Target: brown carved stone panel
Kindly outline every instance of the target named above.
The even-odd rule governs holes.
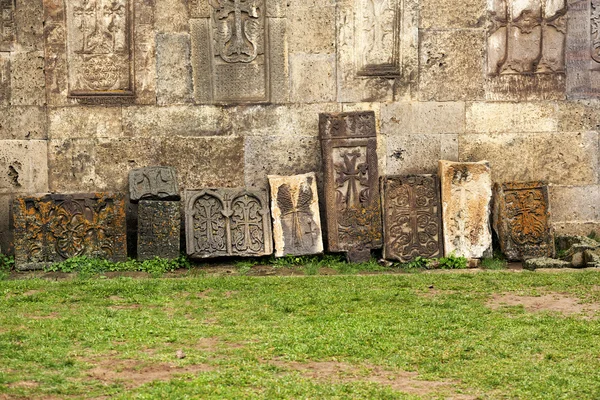
[[[409,262],[417,257],[436,258],[443,256],[443,249],[440,196],[439,191],[439,179],[433,175],[415,175],[411,176],[392,176],[382,177],[381,183],[384,236],[383,254],[385,259]]]
[[[520,183],[514,182],[494,185],[494,202],[493,225],[500,242],[501,250],[509,260],[523,260],[540,257],[553,257],[555,252],[553,235],[549,220],[549,211],[548,188],[545,182],[537,182]]]
[[[0,0],[0,51],[10,51],[14,43],[16,35],[15,20],[15,4],[14,0]]]
[[[172,167],[164,166],[157,166],[153,167],[147,167],[134,169],[129,172],[129,182],[130,200],[133,202],[143,199],[164,200],[179,200],[179,193],[176,169]]]
[[[133,51],[133,0],[68,0],[66,6],[67,51],[69,96],[132,96],[134,92]]]
[[[15,267],[21,270],[38,269],[55,262],[60,262],[75,256],[85,256],[102,258],[114,261],[123,261],[127,258],[126,244],[125,206],[123,196],[105,193],[63,195],[53,194],[36,197],[17,197],[13,203],[15,254]]]
[[[275,245],[275,257],[281,257],[288,255],[305,255],[323,253],[323,245],[318,201],[316,175],[313,173],[293,176],[268,176],[270,186],[271,204],[271,209],[273,220],[273,233]]]
[[[259,256],[272,254],[273,250],[270,212],[265,194],[256,190],[249,190],[242,188],[219,188],[185,192],[185,221],[187,252],[189,256],[196,258],[204,258],[224,256]]]
[[[369,261],[371,249],[382,248],[382,233],[378,167],[376,150],[377,146],[375,116],[373,112],[353,112],[334,114],[320,114],[319,125],[324,167],[324,182],[329,252],[347,252],[350,261]]]
[[[163,201],[141,200],[138,209],[138,229],[137,256],[139,260],[148,260],[158,256],[165,259],[175,259],[179,257],[180,253],[181,220],[180,207],[180,201]]]

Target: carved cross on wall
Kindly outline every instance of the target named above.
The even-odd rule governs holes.
[[[260,240],[260,235],[253,234],[253,228],[258,231],[262,230],[263,224],[262,216],[260,206],[256,200],[246,195],[238,200],[237,200],[239,208],[234,204],[234,213],[232,217],[233,228],[238,228],[243,231],[243,244],[239,240],[235,245],[238,250],[245,251],[257,251],[260,249],[255,249],[256,240]]]
[[[346,182],[348,182],[347,190],[344,200],[345,208],[359,208],[361,203],[361,192],[360,187],[368,185],[368,163],[357,163],[362,153],[357,149],[343,154],[342,155],[342,162],[338,163],[335,163],[334,167],[337,173],[336,182],[339,188],[343,187]]]
[[[83,36],[82,41],[82,48],[77,52],[83,53],[87,53],[91,50],[88,49],[89,39],[96,29],[96,4],[95,0],[83,0],[80,4],[80,6],[75,7],[73,15],[78,18],[80,18],[80,22],[78,25],[79,30],[81,31]]]
[[[210,4],[215,10],[215,15],[218,20],[227,20],[233,13],[233,27],[221,50],[221,55],[224,60],[228,62],[250,62],[255,59],[258,53],[258,46],[254,39],[248,32],[248,23],[247,19],[253,19],[258,20],[259,16],[259,0],[210,0]],[[248,16],[245,19],[244,14]]]
[[[467,207],[468,195],[474,193],[466,186],[472,179],[472,177],[465,167],[465,170],[460,169],[455,171],[454,176],[452,181],[454,186],[452,189],[453,194],[458,194],[460,201],[459,211],[455,217],[457,225],[455,245],[459,250],[465,249],[470,244],[470,240],[469,238],[471,231],[467,226],[466,221],[467,215],[463,215]]]

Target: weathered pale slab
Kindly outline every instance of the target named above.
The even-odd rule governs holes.
[[[316,177],[315,173],[310,173],[293,176],[281,176],[269,175],[271,203],[271,209],[273,221],[273,234],[275,246],[275,257],[281,257],[288,255],[305,255],[323,253],[323,245],[318,200]]]
[[[15,265],[18,270],[40,269],[47,265],[77,256],[85,256],[103,258],[113,261],[123,261],[127,258],[126,239],[125,202],[122,195],[105,193],[64,195],[54,194],[32,197],[17,197],[13,204],[15,253]]]
[[[270,212],[265,194],[260,191],[241,188],[220,188],[193,191],[185,190],[185,219],[187,254],[195,258],[204,258],[224,256],[259,256],[272,254],[273,250]]]
[[[331,114],[320,114],[320,132],[324,169],[324,184],[329,252],[346,252],[350,261],[362,262],[370,260],[370,250],[382,247],[381,207],[380,206],[375,115],[372,111]]]
[[[439,165],[439,174],[441,182],[442,216],[445,255],[453,254],[470,258],[483,258],[492,256],[492,237],[490,223],[492,190],[491,169],[487,160],[475,163],[460,163],[440,160]]]
[[[443,255],[443,249],[439,179],[433,175],[410,175],[408,176],[386,176],[381,179],[382,204],[384,239],[383,254],[385,259],[403,262],[411,262],[415,257],[438,258]]]
[[[176,259],[180,254],[181,224],[180,201],[164,201],[140,200],[138,208],[138,225],[137,248],[137,258],[140,260],[147,260],[159,257],[166,259]]]
[[[179,193],[176,169],[172,167],[164,166],[154,166],[135,169],[131,170],[129,174],[129,181],[130,201],[135,202],[142,199],[163,200],[179,200]]]
[[[554,257],[554,239],[549,220],[549,209],[548,188],[546,183],[538,181],[521,183],[513,182],[494,185],[494,192],[493,226],[499,240],[502,252],[510,260],[523,260],[531,258]]]

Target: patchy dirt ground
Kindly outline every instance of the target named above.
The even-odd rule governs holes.
[[[565,315],[575,315],[577,314],[592,318],[600,309],[600,304],[594,303],[583,303],[580,299],[559,293],[548,293],[541,296],[524,296],[508,293],[502,294],[494,294],[490,300],[485,304],[492,309],[498,309],[509,306],[522,306],[527,312],[542,312],[547,311],[556,312]]]

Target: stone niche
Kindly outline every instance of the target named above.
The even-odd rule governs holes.
[[[523,183],[511,182],[507,183],[494,185],[493,226],[500,242],[501,250],[508,259],[515,261],[541,257],[553,257],[555,250],[553,233],[549,221],[549,211],[548,188],[545,182],[529,182]]]
[[[185,190],[185,222],[187,254],[194,258],[204,258],[224,256],[247,256],[252,257],[272,254],[273,250],[270,212],[266,195],[260,191],[241,188],[220,188],[195,191]]]
[[[40,269],[47,265],[77,256],[87,256],[107,259],[113,261],[125,261],[127,256],[126,235],[125,206],[123,196],[118,194],[100,193],[63,195],[53,194],[34,197],[17,197],[13,203],[15,258],[15,265],[18,270]]]
[[[490,224],[492,191],[491,171],[488,161],[473,163],[460,163],[441,160],[439,164],[439,174],[441,182],[442,216],[445,255],[452,254],[472,259],[492,257],[492,237]]]
[[[15,17],[15,9],[14,0],[0,0],[0,51],[11,51],[16,38]]]
[[[443,255],[441,208],[439,189],[439,179],[433,175],[411,175],[409,176],[387,176],[381,178],[382,204],[384,239],[383,254],[385,259],[399,261],[404,263],[412,261],[415,257],[438,258]]]
[[[283,102],[287,100],[288,71],[285,64],[286,60],[286,18],[276,18],[267,13],[270,0],[249,0],[244,2],[235,0],[192,0],[188,3],[191,18],[190,25],[192,41],[192,64],[194,79],[194,96],[197,103],[207,104],[216,103],[250,103]]]
[[[566,81],[565,74],[565,51],[567,24],[567,0],[488,0],[487,60],[487,76],[486,91],[488,100],[555,100],[564,98]]]
[[[273,233],[275,245],[275,257],[281,257],[288,255],[305,255],[323,253],[323,246],[317,190],[317,185],[315,173],[311,173],[293,176],[268,176],[270,186],[271,208],[273,223]]]
[[[319,126],[324,168],[324,186],[327,224],[328,248],[330,252],[346,252],[349,260],[353,262],[364,262],[370,260],[370,250],[382,247],[382,232],[377,153],[377,145],[375,115],[373,111],[330,114],[320,114]]]

